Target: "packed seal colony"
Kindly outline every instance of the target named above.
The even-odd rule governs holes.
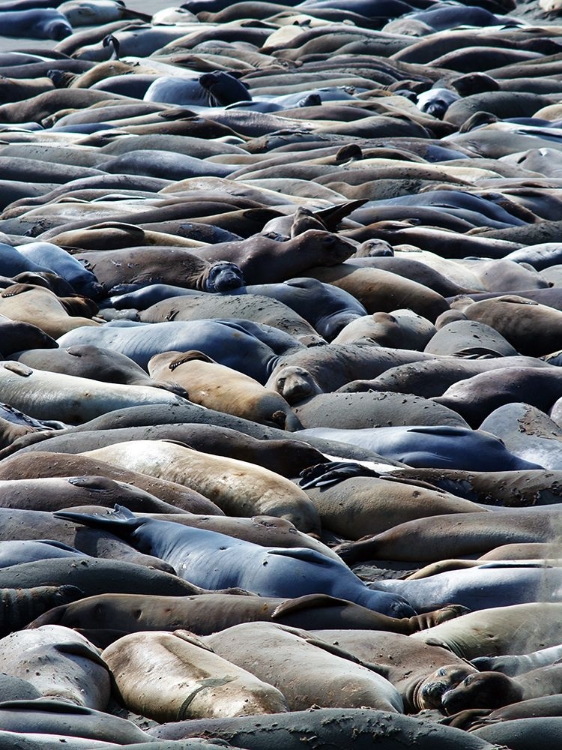
[[[0,22],[0,750],[188,750],[372,750],[559,750],[562,736],[562,384],[562,3],[553,0],[306,0],[299,2],[189,0],[177,8],[161,0],[1,0]]]

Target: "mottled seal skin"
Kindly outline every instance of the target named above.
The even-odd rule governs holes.
[[[214,262],[208,262],[183,248],[171,247],[146,247],[145,246],[95,252],[81,253],[74,257],[85,263],[86,267],[93,272],[105,289],[109,290],[118,285],[135,283],[150,284],[155,282],[166,283],[202,291],[225,291],[243,285],[244,281],[241,270],[232,262],[222,263],[229,259],[220,257]]]
[[[98,527],[111,527],[116,531],[134,539],[141,548],[149,547],[162,558],[175,559],[178,575],[193,580],[204,580],[209,587],[222,588],[223,584],[234,585],[269,596],[302,595],[312,593],[325,593],[336,597],[343,593],[351,601],[391,616],[411,616],[416,614],[403,599],[370,591],[346,566],[314,551],[301,549],[285,550],[266,548],[209,531],[178,526],[172,523],[136,518],[124,508],[110,516],[92,516],[70,513],[73,518]],[[211,568],[208,563],[211,558],[217,563],[216,551],[224,547],[220,560],[222,565]],[[62,512],[65,518],[71,519],[68,512]]]
[[[239,667],[250,670],[263,680],[267,679],[282,692],[286,699],[290,710],[296,711],[322,703],[326,707],[355,708],[366,705],[393,713],[402,713],[404,706],[400,694],[385,678],[363,665],[346,658],[345,650],[339,651],[339,646],[332,647],[320,638],[314,638],[305,631],[300,631],[272,623],[261,622],[257,623],[243,623],[205,637],[204,641],[216,653],[230,660]],[[307,670],[302,669],[303,662],[307,664]]]
[[[401,394],[369,392],[365,393],[334,393],[317,395],[310,399],[298,404],[295,408],[295,412],[306,429],[320,427],[343,429],[358,429],[376,427],[425,425],[466,427],[467,423],[463,417],[459,418],[459,413],[447,405],[446,409],[438,408],[438,404],[419,397]]]
[[[289,307],[278,300],[255,294],[239,294],[239,289],[231,296],[215,295],[191,295],[162,300],[146,308],[139,316],[142,322],[156,322],[221,318],[241,318],[279,328],[308,346],[323,344],[324,340],[307,321]]]
[[[102,657],[111,671],[119,700],[130,710],[161,722],[194,718],[216,718],[284,712],[288,707],[282,693],[274,687],[222,657],[196,637],[184,630],[172,632],[138,632],[124,636],[103,651]]]
[[[301,429],[302,425],[283,397],[277,393],[269,391],[253,379],[232,369],[219,364],[200,352],[191,351],[185,352],[167,352],[154,356],[148,363],[149,374],[156,379],[172,382],[189,389],[190,400],[203,406],[239,416],[260,423],[293,431]]]
[[[0,640],[0,662],[3,672],[24,678],[37,688],[43,697],[63,700],[76,705],[105,711],[110,697],[110,675],[107,667],[100,658],[97,650],[82,636],[67,628],[57,625],[48,625],[34,630],[24,629],[11,634]]]
[[[374,733],[380,740],[381,746],[390,748],[397,742],[409,742],[413,732],[421,750],[494,750],[489,743],[463,731],[407,716],[368,709],[340,709],[318,708],[311,711],[302,711],[266,716],[260,716],[258,720],[243,717],[228,720],[177,722],[166,724],[149,730],[149,734],[160,739],[177,739],[202,736],[227,739],[249,750],[261,750],[265,741],[272,750],[297,750],[302,747],[302,738],[320,738],[322,743],[340,750],[344,750],[349,747],[349,737],[353,734],[356,750],[367,750],[372,747]]]

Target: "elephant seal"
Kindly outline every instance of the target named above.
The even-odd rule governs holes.
[[[305,491],[317,509],[324,529],[330,530],[346,539],[356,540],[367,535],[380,533],[408,520],[442,514],[467,513],[481,511],[480,506],[445,492],[435,489],[431,485],[415,481],[411,484],[397,476],[388,474],[380,477],[353,477],[324,487],[320,481],[317,486],[307,486],[304,479]],[[325,466],[329,470],[330,464]]]
[[[87,748],[116,748],[115,742],[148,744],[151,737],[131,721],[109,714],[106,709],[98,710],[71,703],[63,699],[50,698],[35,700],[19,700],[2,703],[0,711],[0,726],[4,727],[0,734],[3,745],[10,750],[17,750],[18,746],[24,750],[33,750],[41,748],[52,750],[62,745],[70,750],[87,750]],[[37,738],[37,744],[22,744],[22,736],[26,743],[26,738],[33,737]],[[35,732],[27,734],[31,725]],[[14,737],[17,744],[9,742]],[[92,659],[95,651],[90,649]],[[72,644],[63,644],[70,648]],[[97,656],[99,662],[102,663],[101,658]]]
[[[459,357],[466,356],[472,353],[497,357],[512,357],[518,354],[517,350],[491,326],[478,321],[468,320],[457,320],[441,326],[426,346],[424,351],[432,354]]]
[[[13,406],[38,419],[59,419],[67,423],[85,422],[94,417],[111,411],[117,407],[154,403],[164,404],[179,403],[184,399],[163,389],[142,386],[130,387],[126,385],[99,382],[91,379],[33,369],[16,361],[7,361],[0,366],[0,379],[3,397]]]
[[[118,351],[129,357],[145,369],[151,357],[164,351],[185,351],[193,349],[203,352],[220,363],[233,368],[263,383],[276,364],[279,354],[302,346],[293,338],[272,327],[259,325],[248,321],[233,319],[229,320],[174,321],[150,324],[133,323],[129,321],[114,321],[98,328],[92,336],[92,329],[76,329],[57,340],[60,346],[90,344]]]
[[[407,309],[393,311],[389,313],[378,312],[373,315],[360,318],[349,323],[341,330],[337,337],[333,339],[333,343],[339,344],[351,343],[363,339],[385,346],[423,351],[436,332],[435,327],[427,320]]]
[[[463,615],[455,620],[425,630],[409,637],[429,642],[441,643],[462,658],[472,660],[478,657],[528,653],[540,649],[560,645],[562,631],[559,618],[562,611],[562,603],[536,602],[500,607],[493,607]]]
[[[183,352],[166,352],[153,356],[148,364],[149,375],[157,380],[167,381],[189,389],[189,399],[194,403],[245,418],[260,423],[293,431],[300,429],[302,425],[283,397],[275,392],[270,392],[255,380],[243,374],[217,363],[205,354],[195,351]]]
[[[2,10],[2,21],[3,35],[11,37],[27,37],[39,39],[49,39],[60,41],[71,35],[74,30],[64,14],[54,9],[37,7],[32,9],[12,10]]]
[[[559,694],[561,689],[562,673],[562,665],[556,664],[539,668],[513,678],[498,672],[478,672],[472,675],[468,675],[462,682],[444,693],[442,697],[442,704],[445,710],[449,714],[472,708],[489,708],[496,709],[509,704],[540,697]]]
[[[506,370],[499,369],[481,373],[452,385],[441,395],[432,400],[457,412],[475,429],[495,410],[508,403],[522,402],[547,412],[562,395],[562,376],[556,368],[510,368]]]
[[[471,735],[493,743],[495,747],[500,743],[503,747],[506,743],[514,750],[526,750],[535,746],[539,746],[545,750],[555,750],[560,732],[562,728],[562,722],[559,717],[529,717],[502,722],[479,728],[470,733]]]
[[[521,655],[508,655],[493,657],[477,657],[471,661],[481,672],[499,672],[508,676],[512,677],[527,673],[542,667],[554,664],[559,661],[562,654],[562,646],[559,645]]]
[[[216,718],[284,712],[288,707],[282,693],[274,687],[217,654],[196,637],[183,630],[172,632],[138,632],[124,636],[103,651],[102,658],[111,671],[120,701],[130,710],[161,722],[200,718]]]
[[[86,598],[74,603],[48,607],[29,624],[29,628],[49,624],[56,624],[76,629],[97,645],[107,640],[111,642],[130,632],[159,630],[168,631],[184,628],[197,635],[208,635],[245,622],[267,621],[309,630],[322,627],[385,631],[406,635],[462,614],[465,609],[453,605],[432,613],[406,618],[389,617],[351,602],[322,594],[316,594],[290,599],[209,593],[202,597],[167,597],[126,594],[104,594]]]
[[[94,275],[83,266],[78,260],[55,244],[46,242],[33,242],[15,247],[19,252],[39,265],[46,267],[66,280],[73,287],[77,294],[81,294],[94,300],[100,299],[103,294],[103,289]]]
[[[450,306],[440,294],[417,282],[380,269],[359,267],[355,267],[349,264],[334,265],[330,267],[316,267],[308,270],[308,274],[313,278],[326,283],[330,283],[354,296],[365,308],[370,315],[379,312],[390,313],[398,308],[406,306],[415,313],[432,322]]]
[[[241,269],[246,285],[278,283],[299,274],[308,273],[310,269],[316,266],[330,266],[340,264],[354,253],[355,247],[351,242],[340,236],[324,231],[311,229],[285,242],[278,242],[261,235],[255,235],[241,242],[221,243],[198,249],[197,255],[211,263],[224,260],[234,263]]]
[[[288,480],[264,468],[246,462],[196,451],[174,442],[145,440],[117,444],[84,453],[86,457],[98,459],[125,468],[183,484],[199,491],[232,515],[251,516],[258,514],[278,516],[291,521],[301,531],[319,533],[320,523],[316,510],[304,492]]]
[[[152,549],[162,559],[174,560],[177,574],[187,580],[204,580],[209,588],[223,588],[223,584],[234,585],[268,596],[300,596],[312,593],[325,593],[337,597],[343,593],[348,600],[391,616],[411,616],[416,614],[403,599],[370,591],[346,566],[312,550],[299,549],[285,550],[266,548],[202,529],[195,529],[138,517],[121,508],[110,516],[92,516],[62,511],[59,517],[113,530],[134,540],[140,547]],[[222,549],[220,568],[218,565],[217,549]],[[214,560],[214,569],[209,566],[210,559]]]
[[[126,502],[127,507],[135,512],[172,513],[182,513],[182,509],[163,501],[149,493],[125,483],[99,476],[89,476],[85,475],[65,478],[44,478],[9,480],[0,480],[0,507],[50,512],[64,508],[85,505],[98,505],[102,507],[113,507],[117,501]]]
[[[270,297],[279,301],[288,306],[310,323],[321,336],[330,341],[338,334],[343,327],[354,320],[367,314],[365,307],[346,291],[330,284],[326,284],[309,277],[298,277],[289,279],[281,283],[275,284],[270,283],[249,285],[237,292]]]
[[[167,506],[172,507],[175,514],[182,512],[225,515],[216,505],[199,493],[184,486],[132,471],[115,467],[110,464],[81,456],[74,456],[45,451],[34,453],[33,458],[23,455],[1,461],[0,478],[6,480],[18,480],[54,477],[103,477],[131,485],[159,499],[164,505],[156,506],[151,501],[151,507],[159,509],[160,513]],[[88,480],[84,480],[84,485],[89,486]],[[132,494],[130,502],[135,502]],[[92,497],[87,501],[92,505]]]
[[[464,309],[465,315],[470,319],[485,323],[499,332],[520,354],[538,357],[552,353],[558,349],[557,343],[562,332],[562,312],[515,295],[508,295],[473,303]]]
[[[385,532],[347,545],[341,545],[336,550],[345,561],[350,563],[368,559],[403,559],[432,562],[457,556],[480,555],[508,542],[552,542],[558,539],[558,512],[556,507],[540,507],[503,510],[499,513],[487,511],[472,514],[434,516],[426,519],[419,519],[400,524]]]
[[[99,326],[100,324],[90,318],[70,313],[67,305],[50,290],[29,284],[15,284],[4,289],[0,293],[0,314],[14,320],[35,325],[55,339],[73,329],[84,326]]]
[[[488,432],[472,430],[457,426],[417,426],[364,428],[351,430],[319,427],[302,430],[300,434],[305,438],[309,435],[353,444],[365,447],[381,455],[404,463],[411,467],[440,468],[453,468],[477,471],[501,471],[527,469],[540,469],[540,465],[525,461],[508,451],[500,440]]]
[[[458,411],[426,399],[405,394],[366,392],[368,393],[336,393],[320,394],[295,405],[294,410],[304,429],[319,428],[328,428],[354,430],[372,428],[422,425],[423,426],[448,426],[466,428],[468,424]]]
[[[308,346],[315,344],[323,344],[324,340],[308,322],[286,305],[273,298],[255,294],[241,294],[242,287],[230,296],[220,295],[193,295],[168,298],[146,308],[139,316],[141,322],[156,322],[218,318],[240,318],[275,327],[287,333]]]
[[[199,737],[203,731],[206,737],[227,739],[248,750],[261,750],[265,741],[271,750],[297,750],[302,747],[302,737],[318,739],[324,744],[342,750],[349,747],[349,737],[353,735],[355,750],[371,750],[373,742],[373,733],[380,739],[382,747],[394,750],[415,736],[420,750],[493,750],[493,746],[472,734],[424,720],[399,714],[366,709],[340,709],[316,708],[311,711],[303,711],[261,716],[257,720],[246,717],[210,721],[205,720],[169,723],[147,730],[151,736],[161,739],[183,739],[189,737]]]
[[[249,669],[260,679],[267,679],[283,693],[291,712],[321,704],[325,707],[356,708],[365,705],[380,710],[403,713],[404,706],[400,694],[385,678],[364,666],[360,660],[346,659],[345,648],[340,652],[339,644],[333,647],[321,638],[315,638],[306,632],[268,622],[254,622],[237,625],[203,638],[204,642],[217,654],[227,658],[240,668]],[[307,666],[306,670],[301,669],[304,662]]]
[[[414,362],[388,369],[373,380],[355,380],[337,390],[341,392],[350,392],[370,390],[379,391],[390,391],[421,396],[425,398],[440,396],[453,384],[484,372],[511,367],[544,367],[546,363],[530,357],[510,356],[495,357],[491,359],[467,359],[454,357],[439,357],[432,360]],[[478,350],[473,347],[472,351],[476,355]]]
[[[124,385],[149,386],[161,388],[185,397],[187,392],[182,388],[162,381],[157,382],[148,376],[146,372],[129,358],[117,352],[88,345],[78,346],[59,348],[53,351],[41,349],[25,349],[16,356],[17,361],[32,368],[106,382]]]
[[[77,587],[69,585],[48,586],[44,585],[27,588],[12,589],[8,588],[0,589],[0,600],[2,604],[2,618],[0,618],[0,638],[6,636],[10,633],[24,628],[32,621],[42,614],[52,609],[80,598],[83,594]]]
[[[491,598],[499,605],[507,606],[535,601],[542,598],[555,602],[561,600],[562,569],[556,566],[552,567],[542,561],[494,561],[463,569],[441,572],[422,579],[399,581],[392,580],[378,581],[369,585],[377,590],[391,592],[407,598],[415,609],[420,611],[438,608],[449,602],[453,602],[475,610],[486,608]]]
[[[96,649],[82,636],[67,628],[57,625],[47,625],[40,628],[28,630],[20,630],[0,639],[0,667],[4,673],[25,679],[38,689],[43,697],[64,700],[72,704],[100,710],[105,710],[109,701],[110,693],[110,677],[108,668],[101,659]]]
[[[377,633],[366,631],[321,629],[312,631],[317,637],[348,652],[365,663],[369,664],[394,685],[402,697],[405,713],[415,713],[424,709],[440,707],[440,692],[457,670],[477,673],[476,668],[471,668],[467,662],[442,646],[417,641],[396,633]]]
[[[205,292],[219,292],[236,288],[245,284],[241,269],[228,259],[219,257],[216,261],[208,262],[183,248],[173,247],[145,247],[141,246],[110,250],[81,253],[74,256],[93,272],[107,292],[120,284],[136,284],[167,283]]]

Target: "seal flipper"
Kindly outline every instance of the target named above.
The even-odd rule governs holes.
[[[98,515],[81,513],[77,513],[69,511],[57,511],[53,513],[54,517],[82,524],[88,526],[106,529],[114,530],[116,526],[121,527],[125,527],[129,530],[133,530],[145,522],[143,518],[137,518],[131,511],[124,507],[116,504],[113,511],[104,515]]]
[[[272,620],[293,613],[312,608],[320,608],[340,604],[345,606],[353,603],[341,598],[334,597],[324,594],[311,594],[298,597],[293,599],[289,599],[283,602],[275,608],[271,615]]]

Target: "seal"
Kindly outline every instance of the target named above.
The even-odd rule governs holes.
[[[211,650],[195,636],[184,630],[178,630],[173,633],[159,632],[139,632],[124,636],[103,651],[102,658],[111,671],[120,701],[130,710],[161,722],[200,718],[216,718],[284,712],[288,708],[283,694],[279,690]]]
[[[355,245],[341,236],[325,231],[311,229],[285,242],[278,242],[261,235],[255,235],[242,242],[220,243],[198,250],[196,255],[210,262],[226,260],[236,264],[242,271],[246,283],[250,285],[278,283],[300,274],[307,273],[315,266],[331,266],[340,264],[355,252]]]
[[[27,348],[17,355],[17,361],[32,368],[110,383],[125,385],[146,386],[161,388],[186,398],[186,390],[173,384],[155,380],[149,377],[146,372],[129,358],[117,352],[86,345],[51,350]]]
[[[559,694],[562,677],[562,666],[557,664],[539,668],[513,678],[498,672],[482,672],[467,676],[462,682],[444,693],[442,697],[442,703],[446,713],[451,714],[471,708],[487,708],[496,709],[514,703],[535,698]]]
[[[558,603],[534,602],[503,607],[493,607],[463,615],[455,620],[433,627],[409,637],[429,642],[440,642],[460,657],[471,660],[484,656],[496,656],[515,653],[529,653],[538,649],[559,645],[561,628],[558,619],[562,610],[562,605]]]
[[[256,381],[241,373],[219,364],[203,353],[194,351],[183,352],[165,352],[152,357],[148,364],[149,375],[157,380],[168,381],[189,389],[189,399],[194,403],[261,423],[293,431],[301,429],[302,425],[283,397],[277,393],[269,391]]]
[[[237,319],[225,320],[177,321],[149,324],[133,323],[129,321],[115,321],[96,328],[94,335],[91,328],[78,328],[57,340],[62,347],[84,344],[89,344],[121,352],[145,369],[152,357],[165,351],[186,351],[194,349],[208,355],[218,362],[246,374],[261,383],[265,382],[276,364],[279,354],[302,346],[294,339],[275,328]]]
[[[0,292],[0,313],[10,319],[27,323],[37,326],[48,335],[55,339],[75,328],[90,326],[98,327],[99,323],[87,317],[76,316],[68,312],[68,306],[50,290],[34,285],[21,283],[10,286]]]
[[[398,308],[406,305],[415,313],[432,322],[450,306],[440,294],[417,282],[380,269],[359,267],[343,263],[329,267],[317,267],[309,270],[308,274],[320,281],[330,283],[354,296],[365,308],[370,315],[379,312],[390,313]]]
[[[125,469],[121,469],[110,464],[81,456],[74,456],[48,452],[34,452],[33,457],[23,455],[2,461],[1,478],[5,480],[20,480],[36,478],[61,477],[82,477],[81,486],[89,487],[90,481],[84,477],[103,477],[131,485],[146,492],[172,508],[176,514],[186,511],[190,513],[201,513],[209,515],[223,515],[222,511],[212,502],[195,491],[184,486]],[[94,503],[90,493],[88,504]],[[130,500],[134,504],[134,496],[129,494]],[[163,511],[165,506],[159,505],[159,511]],[[94,486],[101,487],[96,480]]]
[[[245,516],[262,515],[278,516],[292,522],[300,531],[320,533],[320,522],[317,512],[304,491],[285,478],[254,464],[196,451],[171,441],[159,440],[137,440],[113,445],[84,453],[86,457],[104,461],[113,465],[183,484],[199,491],[231,515]]]
[[[246,717],[210,721],[204,720],[165,724],[149,730],[150,735],[159,739],[184,739],[188,737],[199,737],[203,734],[219,739],[230,739],[234,733],[236,741],[252,750],[258,750],[266,740],[271,750],[298,750],[302,745],[302,737],[318,737],[323,744],[342,750],[349,746],[349,737],[354,736],[355,750],[367,750],[372,747],[373,733],[378,734],[389,747],[397,743],[409,742],[412,734],[416,735],[420,750],[434,750],[438,748],[454,748],[458,750],[493,750],[493,746],[470,733],[417,718],[369,709],[340,709],[316,708],[311,711],[302,711],[262,716],[257,720]]]
[[[240,587],[266,596],[300,596],[312,593],[323,593],[338,597],[343,593],[348,600],[390,616],[407,617],[416,614],[402,598],[371,591],[343,564],[311,550],[300,549],[284,550],[262,547],[214,532],[136,517],[125,509],[120,508],[110,516],[92,516],[61,511],[59,517],[113,530],[132,539],[142,548],[148,548],[174,566],[179,576],[191,581],[204,580],[207,588],[224,588],[223,584]],[[211,559],[215,562],[212,568],[208,563]],[[218,548],[223,553],[217,558]]]
[[[48,625],[35,629],[18,631],[0,639],[0,664],[3,672],[27,680],[41,693],[42,697],[62,700],[75,705],[101,710],[105,710],[109,701],[110,693],[110,676],[109,671],[96,649],[82,636],[67,628],[57,625]]]
[[[80,253],[74,257],[86,265],[87,269],[92,271],[106,290],[110,290],[120,284],[150,284],[154,282],[165,283],[207,292],[217,292],[224,291],[242,286],[244,282],[240,269],[226,258],[220,258],[211,264],[182,248],[172,247],[145,247],[141,246],[95,252]]]
[[[538,507],[504,511],[497,513],[488,511],[471,514],[434,516],[430,518],[406,522],[378,535],[347,545],[341,545],[337,550],[338,554],[349,563],[369,559],[386,559],[436,562],[440,560],[463,555],[480,555],[508,542],[549,542],[557,539],[557,509]]]
[[[345,648],[341,650],[338,643],[334,646],[320,638],[315,638],[305,631],[265,622],[255,622],[236,625],[204,638],[204,642],[216,653],[243,669],[250,669],[260,679],[268,679],[286,698],[289,710],[296,711],[323,703],[326,707],[357,708],[364,704],[380,710],[403,713],[404,706],[400,694],[385,678],[363,665],[359,659],[346,658]],[[307,670],[302,669],[302,663],[307,663]]]
[[[0,378],[3,396],[11,405],[38,419],[61,419],[67,423],[85,422],[92,418],[111,411],[116,408],[144,403],[157,403],[164,404],[181,403],[182,398],[163,389],[141,386],[137,386],[133,389],[126,385],[98,382],[90,379],[33,369],[19,362],[3,362],[0,367]]]
[[[404,463],[411,467],[428,468],[453,468],[477,471],[502,471],[528,469],[540,469],[540,465],[525,461],[507,450],[501,441],[488,432],[473,430],[458,426],[422,425],[410,427],[406,426],[383,427],[354,429],[343,429],[320,427],[307,429],[300,432],[301,437],[313,436],[345,442],[364,447],[378,454]]]
[[[208,635],[245,622],[269,621],[309,630],[325,625],[335,629],[346,628],[394,632],[407,635],[459,615],[464,609],[453,605],[435,612],[408,618],[389,617],[351,602],[322,594],[316,594],[290,599],[209,593],[202,597],[168,597],[127,594],[104,594],[86,598],[70,604],[60,604],[37,616],[28,626],[35,627],[47,624],[56,624],[76,629],[97,645],[113,641],[129,632],[148,631],[172,631],[182,627],[197,635]]]
[[[440,708],[440,689],[437,684],[444,686],[446,677],[456,672],[466,671],[478,673],[476,668],[470,668],[466,661],[441,646],[418,641],[397,633],[377,633],[366,631],[321,629],[313,631],[316,636],[324,641],[336,645],[375,669],[389,681],[399,692],[404,702],[404,712],[413,713],[429,708]]]
[[[257,294],[243,294],[239,292],[248,290],[241,287],[232,296],[212,295],[193,295],[164,299],[146,308],[138,317],[144,322],[156,322],[221,318],[231,318],[244,319],[278,328],[295,338],[306,346],[324,344],[324,340],[307,321],[289,307],[278,300]],[[117,307],[122,308],[123,303],[120,299]],[[133,306],[136,300],[132,300]]]

